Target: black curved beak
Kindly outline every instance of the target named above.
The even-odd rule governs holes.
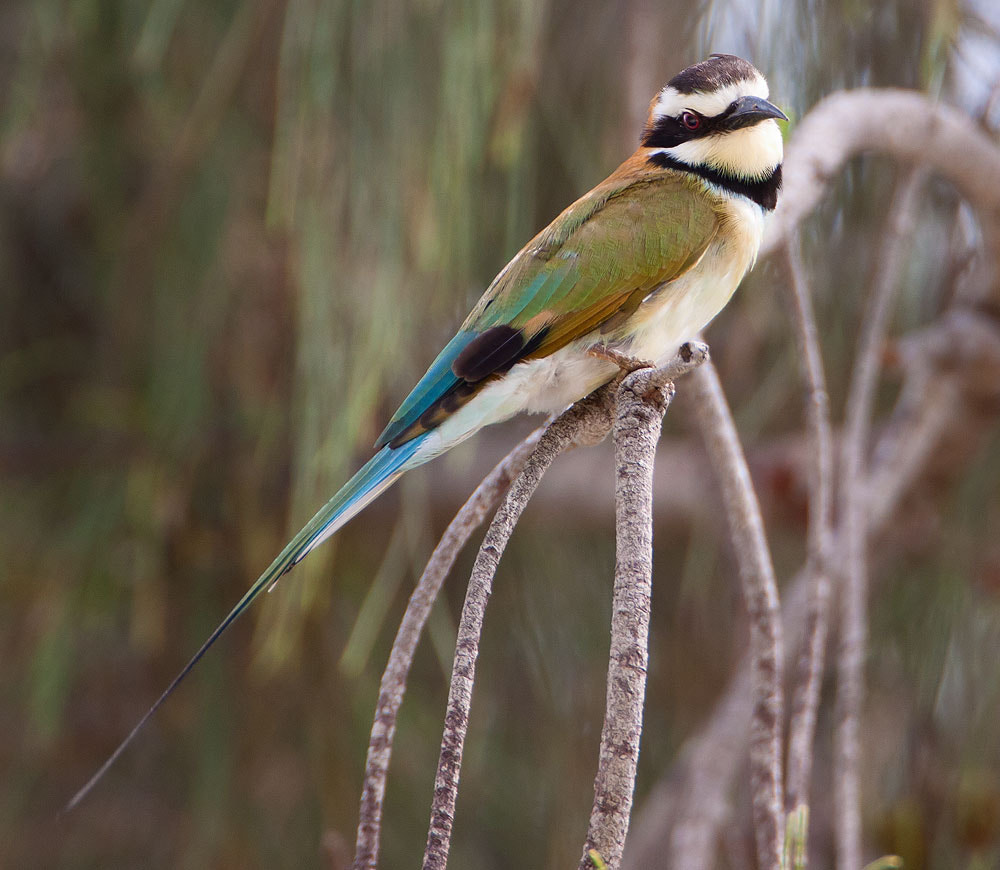
[[[735,101],[730,112],[723,121],[726,128],[732,130],[748,127],[768,119],[789,120],[785,114],[777,107],[765,99],[753,96],[744,96]]]

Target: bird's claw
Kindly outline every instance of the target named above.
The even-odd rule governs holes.
[[[596,345],[588,349],[588,354],[595,357],[612,363],[617,366],[625,373],[629,373],[646,368],[655,368],[655,363],[630,356],[600,345]]]

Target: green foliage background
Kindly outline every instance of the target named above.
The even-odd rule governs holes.
[[[753,58],[794,121],[827,92],[862,85],[918,87],[975,111],[985,99],[976,64],[997,53],[986,4],[931,0],[696,3],[500,0],[37,0],[0,6],[0,867],[335,867],[352,840],[367,736],[381,669],[409,588],[449,517],[484,470],[526,429],[523,422],[482,437],[410,479],[296,571],[218,646],[83,807],[56,821],[56,810],[91,773],[285,541],[359,462],[394,408],[497,270],[541,226],[631,151],[649,98],[671,74],[710,51],[733,51]],[[966,479],[936,489],[924,512],[888,534],[892,557],[876,562],[865,819],[869,843],[905,855],[908,867],[993,867],[1000,825],[1000,676],[1000,446],[972,452]],[[501,570],[487,626],[453,849],[454,867],[569,866],[585,834],[603,705],[613,550],[608,456],[595,451],[595,500],[606,521],[552,500],[529,509]],[[707,713],[742,647],[741,605],[716,511],[698,504],[658,524],[654,648],[639,801]],[[835,404],[844,395],[856,326],[895,171],[887,160],[855,161],[808,225],[806,238]],[[708,334],[748,444],[777,449],[801,429],[800,386],[776,268],[763,264]],[[384,867],[413,866],[422,849],[466,556],[435,613],[406,698],[388,792]],[[956,198],[943,184],[928,193],[896,326],[898,332],[924,322],[945,304]],[[778,474],[759,480],[781,576],[789,577],[802,557],[804,497]],[[666,437],[685,441],[683,400],[672,411]],[[829,812],[821,796],[813,814],[821,849]],[[829,756],[829,721],[822,722],[819,755]]]

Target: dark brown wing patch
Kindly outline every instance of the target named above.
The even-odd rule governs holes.
[[[452,365],[452,372],[461,379],[427,408],[416,421],[389,442],[390,447],[396,448],[415,437],[438,426],[453,413],[469,402],[490,377],[505,372],[522,359],[531,355],[543,341],[549,330],[546,325],[526,339],[524,329],[517,329],[508,325],[499,325],[488,329],[471,341],[455,359]]]
[[[543,327],[527,339],[524,330],[504,324],[489,328],[470,342],[456,358],[452,365],[452,370],[455,375],[470,383],[476,383],[494,373],[508,370],[520,359],[530,354],[543,341],[548,329]]]

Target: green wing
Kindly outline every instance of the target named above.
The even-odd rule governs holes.
[[[477,392],[484,384],[522,360],[546,356],[595,329],[624,321],[654,288],[681,275],[698,261],[717,231],[719,219],[710,199],[693,179],[667,170],[652,176],[616,174],[564,211],[557,219],[525,246],[496,278],[456,334],[398,410],[377,444],[395,447],[436,426]]]

